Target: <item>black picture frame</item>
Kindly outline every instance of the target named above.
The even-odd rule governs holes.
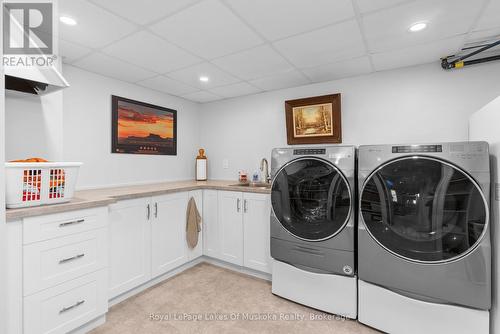
[[[177,110],[172,109],[151,104],[114,95],[111,98],[112,115],[111,148],[111,153],[126,154],[166,155],[177,155]],[[146,136],[129,136],[125,139],[119,139],[119,117],[120,107],[122,107],[122,111],[127,108],[131,114],[124,120],[135,122],[142,123],[140,122],[155,124],[155,120],[159,119],[171,119],[173,123],[172,138],[164,138],[157,134],[151,132]],[[132,109],[135,105],[138,109]]]

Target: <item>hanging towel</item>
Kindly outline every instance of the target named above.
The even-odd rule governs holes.
[[[198,243],[198,235],[201,230],[201,217],[197,208],[196,203],[193,197],[191,197],[188,203],[187,210],[186,233],[186,237],[187,243],[190,249],[195,248]]]

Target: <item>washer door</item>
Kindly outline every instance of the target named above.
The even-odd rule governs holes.
[[[435,263],[451,261],[465,255],[476,247],[485,232],[488,221],[488,209],[486,200],[478,184],[466,173],[446,162],[428,157],[405,157],[385,164],[370,175],[364,184],[361,194],[361,213],[368,232],[380,245],[397,256],[416,262]]]
[[[293,160],[280,169],[273,180],[271,198],[274,214],[285,229],[297,238],[310,241],[321,241],[332,237],[341,231],[347,222],[351,212],[351,195],[348,183],[342,173],[332,164],[324,160],[310,157]]]

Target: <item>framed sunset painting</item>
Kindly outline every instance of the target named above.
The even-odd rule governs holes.
[[[142,154],[161,155],[176,155],[177,151],[177,111],[172,109],[167,108],[112,95],[112,153]]]

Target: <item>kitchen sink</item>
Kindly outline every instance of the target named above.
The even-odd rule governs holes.
[[[272,184],[261,182],[252,182],[248,183],[243,183],[233,184],[229,186],[244,187],[258,188],[265,189],[270,189],[271,185]]]

